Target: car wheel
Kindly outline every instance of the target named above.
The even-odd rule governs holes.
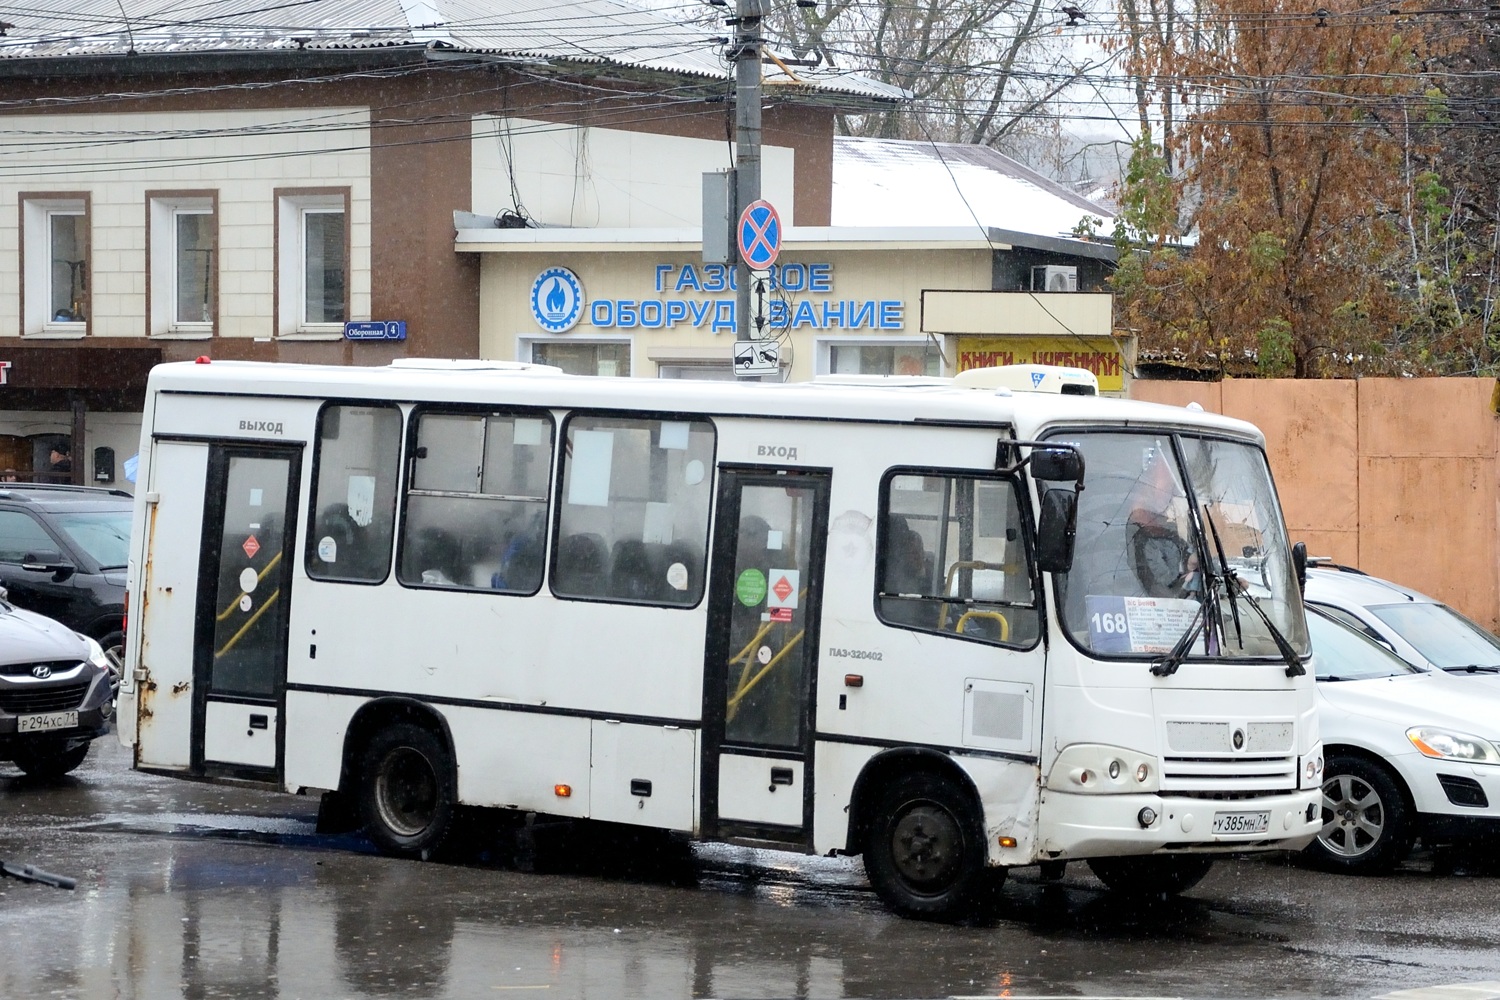
[[[37,778],[50,779],[60,778],[79,767],[87,757],[91,744],[85,743],[71,749],[66,749],[60,744],[36,744],[19,746],[12,751],[14,763],[26,774]]]
[[[1150,855],[1130,857],[1110,857],[1089,859],[1088,864],[1093,874],[1111,890],[1118,893],[1135,896],[1150,896],[1154,895],[1175,896],[1197,885],[1210,871],[1214,861],[1213,857],[1205,855]]]
[[[907,917],[943,919],[961,915],[997,880],[987,876],[983,828],[971,796],[949,778],[922,773],[905,775],[888,786],[879,798],[864,847],[864,864],[868,877],[881,899],[894,911]]]
[[[1412,816],[1397,780],[1385,767],[1364,758],[1351,756],[1332,756],[1327,762],[1323,787],[1323,828],[1306,850],[1321,866],[1331,870],[1354,874],[1376,874],[1390,871],[1407,856],[1414,838]]]
[[[453,824],[456,797],[454,771],[448,749],[442,740],[429,729],[409,723],[400,723],[381,730],[369,742],[362,757],[360,803],[366,833],[385,854],[424,859],[431,856],[448,836]]]

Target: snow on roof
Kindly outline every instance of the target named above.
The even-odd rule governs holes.
[[[5,12],[9,23],[0,39],[0,64],[13,60],[165,55],[415,48],[457,56],[466,53],[537,62],[612,66],[722,80],[733,79],[733,69],[704,26],[618,0],[332,0],[268,5],[261,0],[201,0],[183,8],[154,0],[51,0],[39,8],[20,6]],[[798,96],[845,95],[885,103],[910,99],[903,90],[842,70],[787,70],[765,63],[766,91]]]
[[[834,226],[873,225],[896,226],[971,226],[985,230],[1003,230],[1049,238],[1066,238],[1086,215],[1099,220],[1098,229],[1107,239],[1114,213],[1088,200],[992,148],[984,146],[840,136],[834,142],[832,221]]]

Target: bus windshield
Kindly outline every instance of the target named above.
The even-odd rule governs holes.
[[[1186,655],[1222,659],[1279,657],[1274,627],[1300,656],[1308,653],[1308,642],[1288,545],[1264,453],[1252,444],[1217,438],[1158,432],[1069,432],[1087,462],[1085,487],[1079,498],[1076,554],[1071,571],[1057,578],[1064,626],[1077,646],[1099,655],[1155,659],[1169,653],[1187,633],[1195,633]]]

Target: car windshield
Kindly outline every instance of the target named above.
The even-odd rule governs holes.
[[[1075,558],[1071,571],[1058,577],[1064,623],[1075,643],[1094,653],[1151,659],[1170,652],[1184,635],[1198,631],[1186,655],[1222,659],[1278,657],[1282,655],[1260,612],[1301,656],[1308,651],[1300,598],[1291,565],[1290,549],[1263,452],[1252,443],[1163,432],[1069,432],[1064,437],[1079,448],[1086,462],[1085,488],[1079,496]]]
[[[1408,602],[1400,604],[1376,606],[1368,609],[1415,648],[1431,663],[1439,668],[1500,665],[1500,640],[1453,610],[1441,604]]]
[[[56,523],[72,542],[89,555],[103,569],[121,569],[127,566],[130,534],[131,510],[125,509],[113,511],[63,512],[55,515]]]
[[[1318,612],[1309,611],[1307,615],[1308,632],[1313,645],[1317,680],[1348,681],[1382,678],[1423,672],[1367,636]]]

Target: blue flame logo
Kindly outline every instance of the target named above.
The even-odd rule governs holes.
[[[532,286],[530,301],[534,319],[543,330],[552,333],[562,333],[574,327],[582,316],[584,305],[584,293],[580,280],[569,268],[553,267],[545,270],[539,275]]]

